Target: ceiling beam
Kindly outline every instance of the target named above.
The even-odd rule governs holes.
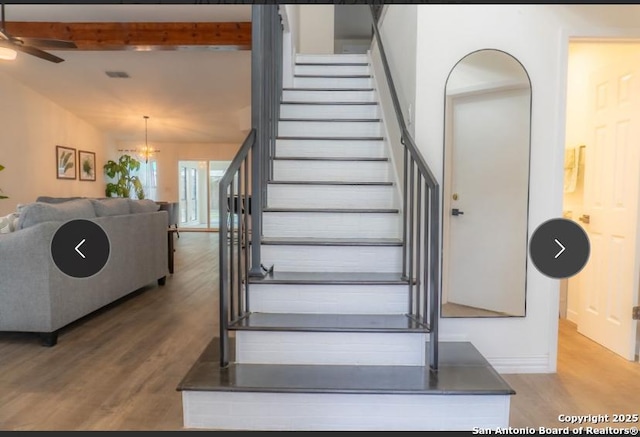
[[[177,50],[198,48],[224,50],[251,50],[251,22],[126,22],[122,23],[106,22],[78,23],[46,22],[6,22],[5,26],[6,32],[15,37],[48,38],[72,41],[78,46],[78,50],[96,51],[105,50]]]

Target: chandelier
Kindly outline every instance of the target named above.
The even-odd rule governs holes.
[[[155,155],[159,150],[153,148],[148,145],[148,132],[147,123],[150,116],[144,115],[145,123],[145,145],[138,151],[138,155],[148,164],[149,159]]]
[[[145,115],[143,117],[145,121],[145,145],[139,148],[133,149],[119,149],[120,152],[129,152],[133,153],[141,160],[148,164],[150,158],[160,151],[159,149],[156,149],[148,145],[148,122],[149,116]]]

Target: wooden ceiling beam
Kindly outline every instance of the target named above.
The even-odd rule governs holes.
[[[175,50],[201,48],[224,50],[251,50],[251,22],[127,22],[123,23],[107,22],[77,23],[47,22],[6,22],[5,28],[8,33],[16,37],[51,38],[72,41],[78,46],[78,50],[96,51],[105,50]]]

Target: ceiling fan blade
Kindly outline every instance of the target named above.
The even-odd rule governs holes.
[[[54,63],[59,63],[65,61],[63,59],[34,47],[17,44],[11,44],[10,48],[23,52]]]
[[[76,49],[77,45],[73,42],[64,40],[43,38],[21,37],[14,37],[14,39],[22,42],[26,45],[49,49]]]

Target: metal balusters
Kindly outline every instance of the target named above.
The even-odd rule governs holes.
[[[416,299],[415,310],[419,320],[426,321],[426,314],[421,314],[421,271],[424,269],[420,262],[421,260],[422,245],[421,238],[421,229],[424,225],[421,214],[422,204],[421,199],[422,189],[422,177],[419,172],[417,175],[416,192],[417,190],[416,197],[416,237],[415,239],[417,247],[416,254],[416,280],[415,284],[416,290]]]
[[[244,252],[244,274],[245,286],[247,290],[244,299],[244,305],[241,311],[248,312],[249,310],[248,280],[251,250],[249,227],[250,223],[249,217],[251,214],[251,203],[249,179],[249,171],[252,153],[250,151],[247,157],[243,162],[244,185],[245,189],[244,194],[244,234],[243,238]]]
[[[405,195],[409,195],[408,204],[409,202],[409,211],[405,213],[408,217],[408,254],[409,300],[409,314],[413,315],[415,310],[414,305],[415,300],[414,295],[414,250],[414,186],[413,182],[414,176],[414,164],[413,160],[410,160],[409,169],[409,192],[405,189]]]
[[[272,177],[272,159],[274,155],[278,126],[282,85],[282,28],[277,5],[252,5],[251,99],[252,109],[252,128],[226,172],[219,182],[220,228],[219,267],[220,365],[224,367],[229,364],[229,326],[238,322],[250,312],[249,287],[249,276],[264,276],[261,262],[262,212],[266,204],[267,183]]]
[[[440,306],[440,292],[439,273],[440,257],[439,238],[438,240],[440,222],[439,217],[439,191],[436,189],[432,189],[430,206],[431,210],[430,215],[430,250],[432,255],[429,266],[430,274],[430,287],[431,291],[429,295],[431,299],[430,306],[430,333],[429,356],[432,369],[437,371],[438,359],[438,325]]]
[[[440,260],[439,231],[439,185],[419,150],[406,126],[379,30],[376,17],[379,10],[370,4],[372,24],[376,42],[379,50],[385,77],[389,90],[401,135],[400,142],[404,146],[403,179],[403,277],[409,281],[409,297],[408,310],[410,316],[428,328],[430,338],[429,343],[429,365],[434,372],[438,367],[438,331],[440,288],[439,277]],[[424,213],[422,215],[422,191],[423,179],[425,200]],[[421,241],[424,233],[424,243]]]

